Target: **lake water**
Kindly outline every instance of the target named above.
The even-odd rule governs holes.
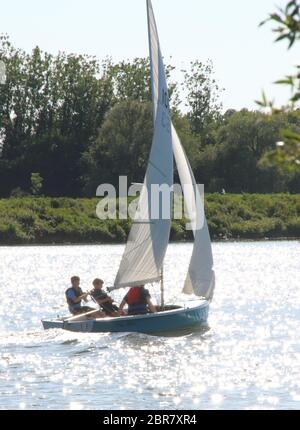
[[[300,243],[296,241],[213,243],[216,277],[216,289],[209,316],[209,330],[180,337],[158,337],[132,333],[98,334],[74,333],[57,330],[43,331],[40,318],[67,314],[64,296],[71,274],[80,275],[83,289],[89,288],[93,277],[102,277],[110,286],[116,273],[123,249],[122,245],[87,246],[0,247],[0,409],[154,409],[158,410],[203,409],[300,409]],[[168,251],[165,268],[166,297],[171,301],[175,298],[174,286],[183,284],[191,250],[191,244],[171,244]],[[117,302],[122,298],[124,291],[113,292]]]

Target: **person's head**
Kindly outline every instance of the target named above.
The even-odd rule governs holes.
[[[71,283],[73,287],[78,287],[80,283],[80,278],[77,276],[72,276],[71,279]]]
[[[99,289],[101,289],[103,286],[104,282],[103,280],[99,278],[95,278],[93,282],[93,284],[94,288]]]

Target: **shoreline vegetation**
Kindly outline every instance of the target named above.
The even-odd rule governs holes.
[[[129,182],[143,182],[153,135],[153,115],[150,76],[150,58],[146,57],[117,61],[107,56],[103,59],[83,54],[74,54],[61,51],[56,55],[45,52],[37,46],[29,53],[13,45],[8,34],[0,34],[0,62],[5,70],[0,88],[0,198],[47,195],[48,196],[93,197],[99,184],[109,183],[117,187],[119,176],[126,176]],[[197,184],[205,184],[206,192],[215,193],[225,189],[227,193],[300,193],[300,171],[297,159],[283,155],[300,133],[300,109],[292,108],[271,110],[258,101],[257,110],[239,109],[223,109],[221,95],[224,89],[219,86],[213,63],[194,58],[184,70],[179,71],[171,64],[165,65],[169,91],[169,103],[173,123],[190,162]],[[226,234],[226,225],[217,234]],[[48,230],[49,241],[53,232]]]
[[[96,207],[100,200],[99,198],[29,197],[0,199],[0,245],[4,245],[99,244],[125,243],[131,226],[131,219],[123,220],[116,219],[100,220],[96,214]],[[300,238],[300,195],[284,194],[205,194],[205,211],[212,241],[229,240],[295,239]],[[170,242],[182,242],[192,240],[192,232],[185,229],[186,219],[172,221]]]

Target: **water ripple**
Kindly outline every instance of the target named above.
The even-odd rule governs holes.
[[[299,337],[300,305],[299,285],[300,273],[300,247],[298,242],[280,242],[213,243],[217,284],[214,300],[210,308],[209,325],[206,329],[179,337],[158,337],[132,333],[99,334],[66,332],[61,330],[42,331],[40,318],[67,314],[64,295],[71,274],[79,274],[84,288],[90,287],[92,279],[97,276],[105,279],[107,285],[112,284],[124,246],[21,247],[0,247],[0,282],[2,286],[0,306],[0,383],[1,409],[279,409],[300,409],[300,346]],[[168,301],[175,301],[176,295],[173,284],[183,285],[191,250],[191,244],[174,244],[169,247],[165,268],[166,297]],[[113,293],[118,303],[121,299],[124,291],[117,291]],[[159,292],[150,287],[154,299],[159,300]]]

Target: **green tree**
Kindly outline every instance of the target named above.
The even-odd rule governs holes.
[[[216,122],[220,119],[222,106],[219,100],[220,92],[223,91],[219,87],[214,77],[213,65],[210,60],[205,63],[197,60],[190,63],[190,70],[184,70],[184,88],[187,92],[187,97],[188,117],[190,122],[191,130],[196,134],[202,137],[202,144],[212,143],[213,140],[211,134]]]
[[[31,190],[32,194],[36,196],[40,194],[42,187],[43,183],[43,179],[39,173],[35,172],[31,174]]]
[[[274,141],[279,138],[281,128],[288,123],[289,119],[287,114],[282,114],[275,117],[270,117],[260,112],[252,112],[244,109],[239,112],[232,113],[225,121],[223,126],[219,128],[217,141],[218,145],[214,163],[215,167],[212,177],[219,178],[217,183],[222,184],[225,189],[232,192],[273,192],[286,190],[289,178],[279,174],[278,170],[272,167],[262,167],[259,161],[264,153],[272,148]],[[300,125],[299,120],[297,125],[292,125],[297,129]]]
[[[300,171],[300,134],[294,132],[289,129],[282,129],[281,134],[281,140],[276,143],[276,148],[263,155],[262,162],[265,165],[276,165],[282,171],[287,172]],[[284,40],[288,40],[288,50],[292,47],[296,41],[300,39],[300,4],[299,0],[292,0],[287,3],[285,9],[279,8],[276,13],[270,14],[268,18],[260,24],[263,25],[267,22],[271,21],[278,26],[272,30],[277,34],[276,42]],[[300,65],[297,65],[297,71],[293,74],[289,75],[275,82],[279,85],[284,85],[290,87],[291,92],[291,96],[285,107],[279,109],[275,107],[273,102],[268,101],[264,93],[262,101],[256,102],[261,106],[265,108],[270,108],[272,115],[282,111],[291,111],[299,108],[300,92]]]
[[[42,52],[37,46],[30,55],[12,46],[7,36],[0,36],[0,60],[4,62],[6,67],[6,82],[0,86],[0,134],[1,138],[0,157],[0,195],[9,195],[11,190],[18,187],[30,191],[30,173],[38,170],[44,179],[44,190],[47,195],[79,195],[81,191],[81,155],[89,146],[91,139],[95,138],[107,112],[115,102],[112,78],[107,72],[108,62],[99,63],[94,57],[61,53],[55,56]]]
[[[109,73],[112,79],[115,97],[118,102],[130,99],[142,102],[151,101],[150,63],[149,58],[135,58],[131,63],[129,60],[120,62],[115,64],[111,63],[109,69]],[[166,77],[168,81],[170,104],[172,109],[176,110],[180,104],[178,90],[178,84],[172,81],[171,77],[175,67],[169,64],[165,65],[166,73]]]
[[[128,177],[128,185],[132,182],[142,182],[145,172],[152,139],[153,130],[152,117],[152,108],[149,102],[142,103],[137,101],[129,100],[125,100],[115,105],[108,114],[99,132],[99,136],[86,152],[83,157],[86,172],[85,179],[85,191],[94,196],[97,186],[102,183],[110,183],[117,186],[119,176],[124,175]]]

